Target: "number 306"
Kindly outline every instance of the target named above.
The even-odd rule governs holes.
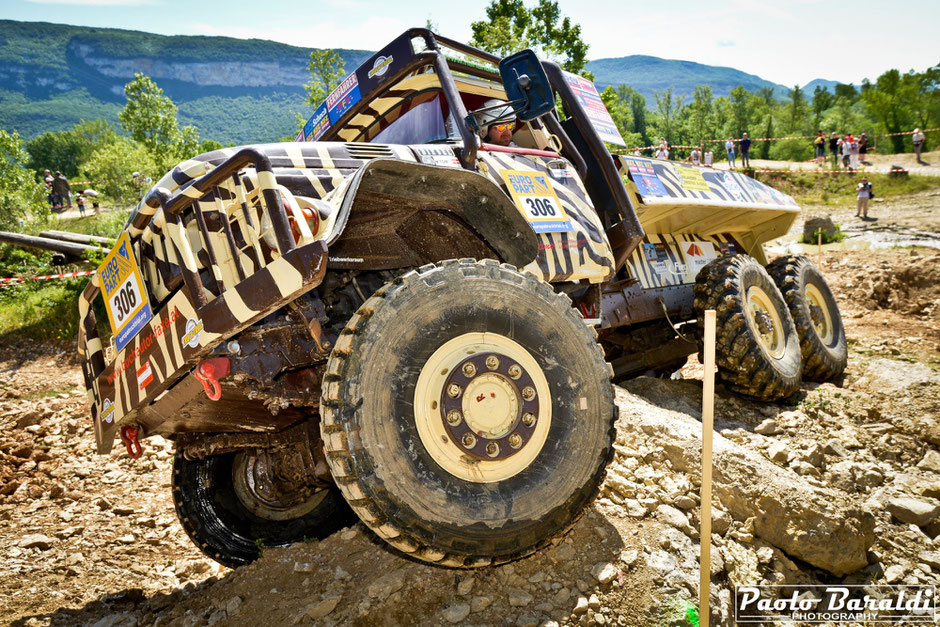
[[[122,320],[125,317],[134,309],[137,303],[137,296],[132,282],[128,281],[124,286],[120,287],[114,299],[118,312],[118,318]]]
[[[556,216],[555,209],[551,200],[542,198],[525,198],[526,202],[533,217],[546,216]]]

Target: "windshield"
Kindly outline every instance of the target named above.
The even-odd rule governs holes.
[[[428,143],[446,140],[448,136],[445,127],[440,99],[440,95],[435,95],[431,100],[415,105],[391,123],[370,140],[372,143],[395,144],[407,145]]]

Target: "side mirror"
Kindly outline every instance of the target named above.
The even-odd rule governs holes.
[[[554,98],[546,75],[537,56],[532,50],[527,49],[503,58],[498,65],[507,98],[515,110],[516,115],[521,121],[526,122],[546,114],[554,109]]]

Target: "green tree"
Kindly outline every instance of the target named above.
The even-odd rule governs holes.
[[[106,195],[121,205],[137,199],[137,191],[133,186],[132,172],[138,172],[144,177],[149,177],[155,180],[164,173],[154,159],[153,155],[144,145],[126,137],[118,137],[114,142],[95,151],[83,167],[84,174],[93,180],[100,181],[96,186],[96,190]]]
[[[896,133],[908,129],[910,117],[906,95],[900,72],[895,69],[891,69],[879,76],[875,84],[864,81],[861,98],[865,104],[867,110],[882,126],[887,133]],[[904,137],[895,135],[890,137],[895,152],[901,152],[904,148]]]
[[[78,175],[81,166],[97,148],[115,140],[117,133],[110,123],[100,120],[83,121],[69,130],[58,132],[48,132],[27,142],[26,147],[30,157],[28,166],[34,171],[41,174],[44,169],[59,170],[69,179]]]
[[[177,119],[178,110],[174,103],[151,78],[141,73],[135,73],[135,78],[125,86],[126,105],[119,115],[122,127],[136,141],[141,143],[150,153],[161,170],[167,170],[180,161],[194,155],[198,150],[198,132],[194,126],[179,127]]]
[[[817,85],[814,90],[812,102],[813,117],[813,125],[815,129],[820,130],[823,114],[835,104],[835,96],[824,87]]]
[[[24,147],[23,142],[16,131],[10,133],[0,129],[0,229],[18,230],[20,221],[46,216],[48,210],[43,201],[44,187],[26,167],[29,157]]]
[[[676,143],[678,138],[678,120],[682,111],[685,96],[674,97],[672,88],[669,88],[663,92],[655,91],[654,94],[656,101],[655,124],[658,135],[665,138],[670,145]]]
[[[573,73],[581,73],[587,61],[588,45],[582,39],[580,25],[574,23],[567,17],[562,17],[556,0],[541,0],[531,10],[526,8],[522,0],[492,0],[486,10],[486,19],[471,23],[471,28],[473,35],[470,43],[477,47],[502,56],[527,48],[534,48],[540,56],[558,61],[562,68]]]
[[[790,100],[787,107],[787,119],[788,125],[786,130],[792,133],[798,133],[804,131],[804,124],[807,112],[807,105],[805,96],[798,84],[788,92]]]
[[[732,89],[729,96],[732,115],[732,122],[731,135],[735,137],[740,137],[741,133],[747,131],[750,123],[751,115],[751,93],[740,84]]]
[[[715,133],[713,115],[713,95],[710,86],[696,86],[693,91],[693,100],[689,107],[689,128],[693,144],[699,145],[706,139],[714,138]]]
[[[345,63],[341,56],[332,49],[312,50],[307,69],[311,76],[310,80],[304,85],[307,95],[305,102],[316,107],[339,85],[346,76]]]

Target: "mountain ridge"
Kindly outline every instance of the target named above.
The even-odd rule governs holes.
[[[139,71],[151,76],[179,108],[181,124],[197,124],[202,137],[237,143],[272,141],[295,132],[297,116],[306,117],[311,113],[302,85],[310,78],[306,68],[311,49],[260,39],[238,39],[224,36],[160,35],[133,30],[76,26],[46,22],[0,21],[0,128],[16,129],[28,139],[47,131],[63,130],[84,119],[102,118],[117,124],[117,115],[124,103],[123,87]],[[786,87],[736,69],[642,55],[624,57],[599,59],[588,63],[587,69],[594,72],[598,88],[625,83],[645,95],[649,108],[655,107],[654,93],[672,86],[675,94],[691,95],[694,86],[709,83],[715,96],[726,95],[738,83],[751,90],[772,86],[776,97],[786,97]],[[357,49],[337,49],[350,72],[373,53]]]

